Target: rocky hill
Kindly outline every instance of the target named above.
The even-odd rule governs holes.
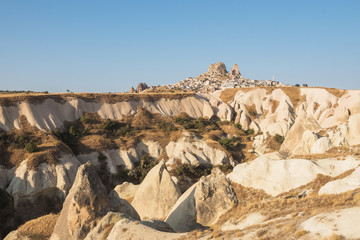
[[[182,81],[173,84],[162,86],[168,89],[179,89],[183,91],[193,91],[207,93],[211,93],[217,90],[223,90],[229,88],[258,87],[261,86],[278,86],[289,86],[285,84],[277,81],[271,80],[252,80],[242,77],[237,64],[234,64],[230,72],[228,72],[224,63],[219,62],[210,65],[207,72],[201,74],[197,77],[190,77]]]
[[[360,239],[357,223],[360,215],[360,90],[346,90],[322,88],[280,87],[255,87],[251,88],[231,88],[210,93],[170,93],[94,94],[19,94],[0,96],[0,163],[1,215],[0,230],[1,238],[10,239],[216,239]],[[241,75],[236,65],[229,74],[221,63],[211,66],[205,77],[225,75],[240,80]]]

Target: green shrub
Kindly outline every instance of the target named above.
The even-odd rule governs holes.
[[[110,132],[117,132],[115,131],[121,127],[121,124],[115,121],[110,119],[106,119],[105,122],[103,122],[100,126],[100,128],[106,130]]]
[[[253,135],[255,133],[254,129],[249,129],[245,131],[245,134],[248,135]]]
[[[230,123],[230,121],[225,120],[223,121],[219,121],[218,122],[217,121],[218,125],[222,126],[223,125],[229,125]]]
[[[236,125],[234,126],[240,130],[242,130],[242,125],[240,123],[236,123],[238,124],[234,124]]]
[[[274,139],[275,141],[281,144],[284,142],[284,137],[278,134],[275,134]]]
[[[300,85],[299,84],[295,84],[295,87],[300,87]]]
[[[80,122],[84,124],[85,124],[89,123],[89,119],[88,118],[87,119],[84,115],[80,117]]]
[[[32,153],[38,151],[38,148],[37,143],[31,140],[30,142],[26,144],[25,149],[28,153]]]
[[[179,177],[179,176],[188,177],[192,179],[198,180],[201,176],[205,176],[210,174],[213,167],[212,165],[208,164],[201,164],[197,166],[185,163],[186,164],[181,164],[177,165],[175,169],[171,170],[172,175]]]
[[[166,135],[168,135],[171,131],[175,131],[178,129],[173,125],[174,124],[164,121],[157,123],[158,128]]]
[[[15,135],[12,143],[13,147],[18,148],[25,148],[25,147],[31,140],[31,136],[29,134],[25,133],[20,133]]]
[[[228,150],[229,149],[230,149],[232,141],[231,139],[227,138],[223,138],[218,141],[224,148]]]

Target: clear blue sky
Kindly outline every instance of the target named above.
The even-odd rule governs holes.
[[[36,1],[0,0],[0,89],[63,92],[67,89],[77,92],[112,92],[125,91],[141,82],[145,82],[149,85],[158,85],[174,83],[190,76],[196,76],[206,71],[209,64],[220,61],[224,62],[229,70],[233,64],[237,63],[243,76],[252,79],[271,79],[274,73],[276,80],[291,84],[307,83],[311,86],[321,86],[351,89],[360,89],[360,1],[324,1],[294,1],[290,0],[282,1],[231,1],[169,0],[165,1],[59,0]]]

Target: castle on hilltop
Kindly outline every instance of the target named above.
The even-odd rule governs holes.
[[[201,74],[197,77],[190,77],[174,84],[166,85],[167,88],[174,89],[188,90],[202,92],[212,92],[218,90],[222,90],[228,88],[256,87],[259,86],[287,86],[287,85],[277,81],[271,80],[251,80],[247,78],[243,78],[240,72],[237,64],[234,64],[230,72],[228,72],[224,63],[220,62],[210,65],[207,72]]]

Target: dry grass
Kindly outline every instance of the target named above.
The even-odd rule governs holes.
[[[299,238],[307,234],[309,232],[305,230],[299,230],[301,231],[297,231],[295,234],[295,237],[298,238]]]
[[[32,220],[27,222],[23,225],[18,228],[18,234],[21,236],[25,236],[31,239],[38,240],[44,240],[49,239],[52,233],[56,223],[57,219],[60,216],[57,214],[50,214]]]
[[[342,240],[345,238],[343,236],[333,233],[329,238],[329,240]]]
[[[290,99],[294,107],[294,111],[295,110],[297,106],[298,106],[307,99],[305,95],[301,95],[301,88],[299,87],[280,87],[280,88]]]
[[[13,106],[19,103],[24,101],[29,102],[35,104],[39,104],[48,99],[52,99],[58,102],[63,103],[67,100],[76,98],[81,99],[88,102],[100,102],[111,103],[143,100],[148,101],[156,101],[162,99],[180,99],[186,97],[194,96],[195,92],[173,92],[175,93],[167,92],[155,93],[149,92],[151,93],[51,93],[53,94],[36,93],[24,94],[26,93],[0,95],[0,105],[5,106]]]
[[[271,104],[271,109],[272,113],[276,113],[275,112],[279,105],[279,101],[275,100],[271,100],[272,106]]]
[[[257,113],[255,104],[254,104],[250,106],[246,106],[247,111],[252,122],[257,116]]]
[[[323,88],[325,89],[330,93],[334,95],[338,98],[341,98],[345,93],[346,95],[347,91],[342,89],[332,88]]]
[[[240,88],[229,88],[224,90],[223,90],[220,95],[219,97],[223,102],[228,103],[233,100],[236,94],[239,90],[243,90]]]
[[[314,102],[314,111],[315,113],[318,108],[319,108],[320,104],[319,104],[316,102]]]

